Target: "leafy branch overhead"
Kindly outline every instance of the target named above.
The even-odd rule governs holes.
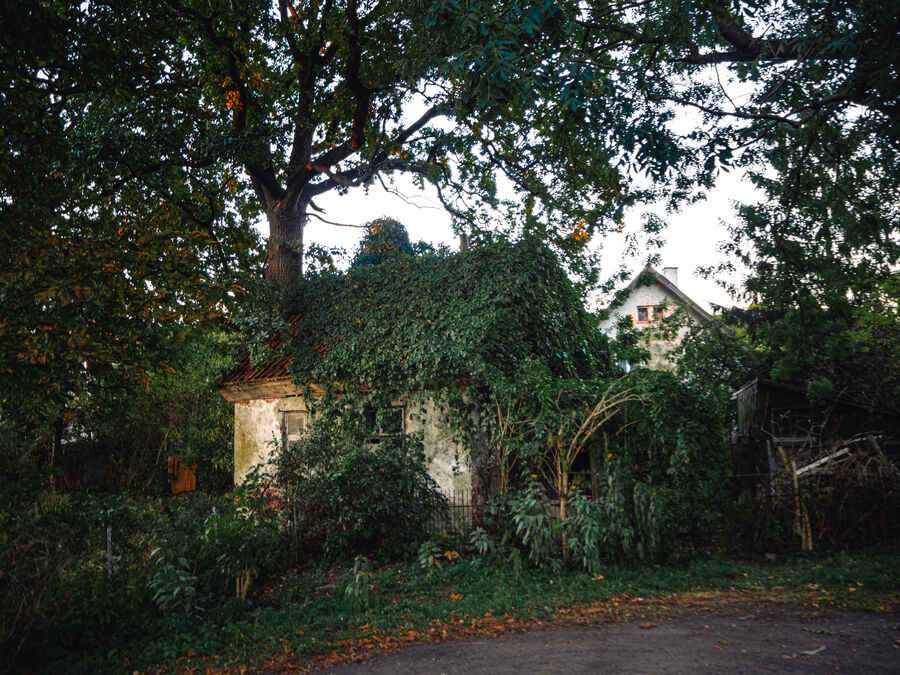
[[[778,373],[803,378],[819,355],[815,345],[828,335],[827,358],[839,358],[865,337],[846,327],[896,322],[896,317],[871,307],[890,307],[893,270],[900,259],[900,171],[898,19],[893,2],[705,2],[689,5],[671,0],[620,3],[354,0],[98,0],[80,3],[7,3],[0,47],[0,206],[3,273],[0,365],[5,399],[17,392],[16,369],[26,368],[29,388],[65,402],[91,377],[85,369],[117,369],[142,380],[166,369],[157,331],[168,322],[202,325],[229,309],[255,276],[284,288],[302,279],[305,228],[327,194],[343,195],[406,174],[433,190],[474,244],[510,235],[539,237],[588,283],[598,276],[588,245],[594,235],[620,227],[625,208],[658,197],[677,207],[709,187],[721,170],[745,169],[759,188],[761,202],[743,206],[724,251],[751,271],[745,291],[772,312],[771,340],[792,345]],[[270,229],[264,246],[251,226],[262,214]]]
[[[745,300],[761,306],[773,319],[760,333],[784,354],[774,365],[777,378],[807,379],[818,362],[844,362],[856,343],[872,341],[858,326],[898,324],[892,306],[895,270],[900,258],[900,107],[900,44],[900,18],[893,2],[724,2],[713,0],[690,5],[669,0],[650,0],[628,4],[567,2],[495,4],[440,1],[434,10],[440,21],[474,37],[458,63],[481,88],[479,102],[521,101],[525,107],[555,86],[545,104],[559,103],[561,115],[575,115],[584,127],[603,130],[609,151],[615,153],[621,171],[651,178],[651,190],[674,209],[710,186],[723,171],[743,170],[758,189],[755,203],[742,204],[723,249],[727,261],[707,269],[709,275],[743,266],[750,273],[742,290]],[[483,40],[473,39],[487,25]]]

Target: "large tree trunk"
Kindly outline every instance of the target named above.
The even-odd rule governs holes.
[[[265,278],[272,285],[282,288],[286,288],[295,283],[301,278],[303,269],[303,232],[306,222],[306,203],[302,200],[293,208],[286,208],[284,204],[286,200],[272,202],[271,206],[265,210],[270,230]]]

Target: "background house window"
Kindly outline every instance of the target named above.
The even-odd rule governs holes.
[[[663,312],[660,305],[653,306],[639,306],[637,309],[637,323],[648,323],[652,320],[657,320],[663,316]]]
[[[284,411],[282,421],[282,433],[283,439],[286,444],[297,442],[308,432],[308,413],[305,411]]]

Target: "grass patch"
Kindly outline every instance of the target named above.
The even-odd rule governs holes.
[[[659,616],[673,611],[734,602],[782,602],[865,610],[885,609],[900,598],[900,584],[894,574],[897,549],[881,549],[796,556],[769,563],[732,560],[714,557],[670,565],[632,568],[610,566],[597,576],[571,571],[531,568],[514,556],[496,560],[464,559],[433,566],[426,571],[413,562],[387,566],[376,570],[310,569],[292,573],[262,589],[253,600],[228,602],[209,611],[201,622],[175,630],[161,623],[143,633],[98,638],[92,651],[41,650],[41,660],[23,664],[27,671],[109,672],[177,666],[230,668],[285,664],[303,667],[350,659],[412,643],[521,629],[539,622],[561,622]]]

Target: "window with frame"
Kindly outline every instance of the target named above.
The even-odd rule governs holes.
[[[297,443],[301,438],[307,434],[309,425],[309,419],[307,411],[282,411],[282,437],[285,444]]]
[[[658,305],[653,306],[639,306],[637,309],[637,323],[650,323],[651,321],[655,321],[663,317],[663,309]]]
[[[383,438],[403,434],[405,426],[405,409],[401,406],[393,406],[377,409],[373,407],[367,407],[363,412],[363,418],[364,430],[370,442],[377,443]]]

